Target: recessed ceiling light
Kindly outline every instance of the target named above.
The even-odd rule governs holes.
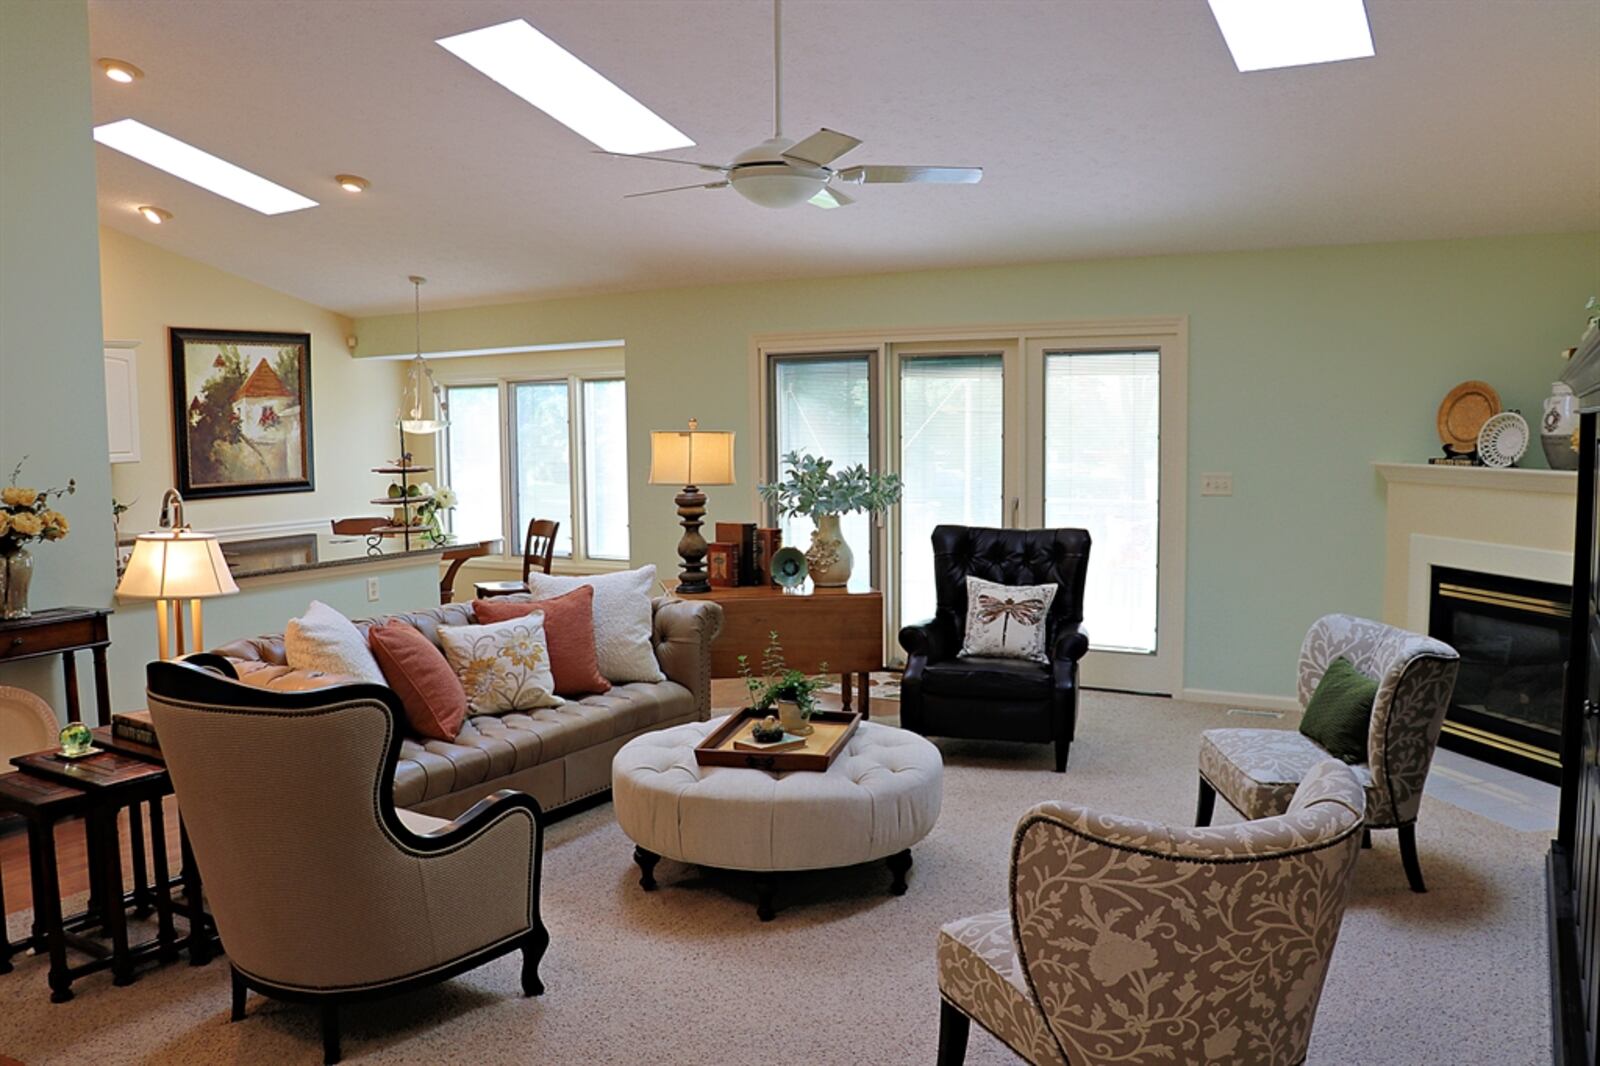
[[[358,193],[365,191],[371,185],[366,179],[352,174],[338,174],[335,179],[339,186],[347,192]]]
[[[628,154],[639,154],[693,146],[692,140],[521,18],[505,23],[440,39],[437,43],[473,67],[606,151]]]
[[[1238,70],[1242,72],[1315,64],[1375,56],[1375,52],[1363,0],[1209,0],[1213,15],[1229,47]]]
[[[128,62],[112,58],[100,58],[97,64],[105,76],[112,81],[122,84],[127,84],[143,77],[143,72],[139,68]]]
[[[140,205],[137,210],[149,223],[159,225],[173,217],[170,211],[157,207],[148,205]]]
[[[93,128],[94,141],[131,156],[168,173],[265,214],[272,215],[318,206],[316,202],[213,155],[132,119],[126,119]]]

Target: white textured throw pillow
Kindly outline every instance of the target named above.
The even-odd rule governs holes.
[[[553,694],[554,685],[542,610],[489,625],[441,626],[438,631],[445,656],[461,681],[472,714],[494,714],[561,705],[565,701]]]
[[[382,685],[387,684],[381,669],[362,634],[352,622],[337,610],[320,601],[313,600],[304,615],[288,622],[284,640],[287,665],[296,670],[311,670],[345,675]]]
[[[1046,647],[1047,623],[1050,607],[1059,587],[1055,584],[1028,586],[1008,586],[970,576],[966,578],[968,602],[964,643],[959,655],[963,657],[978,656],[1021,659],[1044,663],[1050,662]]]
[[[652,639],[653,622],[652,597],[656,584],[656,567],[652,564],[633,570],[589,576],[560,576],[531,573],[527,581],[534,600],[551,599],[586,584],[594,587],[593,620],[598,670],[607,680],[615,684],[635,682],[659,682],[665,679],[655,655]]]

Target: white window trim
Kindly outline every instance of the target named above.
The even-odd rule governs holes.
[[[1007,361],[1006,405],[1009,412],[1018,403],[1027,444],[1014,464],[1008,454],[1007,495],[1021,488],[1020,525],[1036,526],[1043,520],[1034,503],[1043,496],[1042,390],[1025,391],[1031,342],[1081,342],[1086,346],[1152,346],[1162,350],[1162,541],[1158,565],[1163,575],[1159,605],[1160,641],[1173,655],[1165,690],[1176,695],[1183,689],[1186,614],[1188,315],[1178,315],[931,327],[895,327],[859,330],[756,333],[748,339],[749,408],[753,413],[762,481],[772,479],[770,434],[774,426],[768,364],[774,355],[869,354],[873,380],[873,469],[898,472],[898,448],[885,428],[895,425],[899,355],[939,344],[955,351],[1003,346]],[[898,509],[890,522],[876,524],[874,554],[884,562],[875,584],[885,593],[884,662],[894,663],[904,658],[898,648],[891,549],[898,551]],[[768,515],[754,484],[750,490],[754,513]],[[1013,507],[1008,499],[1007,524]]]
[[[525,523],[513,529],[517,519],[515,498],[514,455],[516,430],[512,422],[512,388],[521,384],[564,383],[568,391],[568,434],[573,550],[570,556],[556,556],[551,565],[556,573],[579,574],[625,570],[631,566],[631,560],[592,557],[587,554],[586,473],[582,435],[584,422],[583,384],[588,381],[627,380],[622,365],[585,365],[580,368],[558,367],[539,368],[544,372],[486,375],[437,373],[438,383],[442,388],[497,387],[500,424],[500,460],[502,553],[472,560],[474,567],[520,576]],[[449,472],[448,435],[440,434],[436,461],[442,475]]]

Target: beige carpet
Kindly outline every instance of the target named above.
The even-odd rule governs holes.
[[[1032,802],[1062,797],[1142,817],[1185,823],[1193,816],[1196,737],[1204,727],[1240,723],[1215,707],[1087,693],[1069,771],[1051,774],[1049,749],[942,742],[947,764],[943,813],[936,829],[916,850],[909,894],[892,899],[882,865],[795,877],[782,885],[778,920],[760,925],[746,880],[661,862],[659,892],[641,893],[627,843],[605,805],[555,825],[550,833],[543,901],[553,941],[542,971],[549,991],[541,1000],[520,997],[514,955],[428,991],[347,1012],[346,1061],[583,1064],[932,1064],[935,1056],[937,1004],[932,941],[942,921],[1003,906],[1010,828]],[[1546,834],[1514,831],[1439,801],[1426,799],[1417,835],[1430,894],[1407,891],[1392,832],[1364,854],[1316,1026],[1310,1063],[1532,1065],[1550,1061],[1542,865]],[[43,960],[28,957],[0,981],[0,1052],[30,1064],[158,1062],[319,1063],[320,1048],[312,1010],[251,997],[247,1021],[229,1025],[226,963],[146,971],[131,988],[113,989],[104,973],[81,981],[70,1004],[48,1004]],[[1015,1062],[1009,1052],[974,1027],[969,1063]]]

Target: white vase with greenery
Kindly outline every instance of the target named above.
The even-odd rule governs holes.
[[[845,587],[853,570],[853,553],[840,532],[840,516],[852,513],[880,514],[901,500],[903,488],[899,475],[870,473],[862,463],[834,471],[832,461],[792,451],[781,459],[787,471],[781,480],[759,485],[760,496],[782,516],[804,515],[816,523],[807,557],[810,574],[816,587]]]

